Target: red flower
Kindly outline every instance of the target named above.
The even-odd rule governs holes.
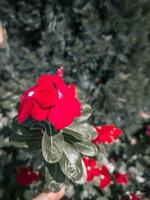
[[[140,200],[140,198],[133,193],[130,193],[130,194],[123,197],[122,200]]]
[[[128,175],[124,173],[116,173],[114,176],[114,178],[116,182],[116,183],[121,184],[127,186],[128,184]]]
[[[87,175],[87,181],[92,181],[93,180],[95,176],[99,176],[99,170],[97,166],[96,161],[95,159],[92,159],[88,157],[83,157],[83,160],[86,167]]]
[[[111,182],[111,177],[106,166],[104,165],[103,165],[100,170],[100,174],[101,180],[100,178],[99,188],[102,189],[103,189],[108,186]]]
[[[27,168],[23,167],[25,168],[21,168],[17,170],[16,180],[20,185],[25,186],[29,185],[35,181],[37,181],[39,178],[39,172],[33,172],[33,171],[32,169],[28,167]]]
[[[131,195],[131,200],[140,200],[140,198],[133,193],[129,194]]]
[[[114,140],[118,138],[121,133],[122,135],[122,130],[116,127],[115,126],[113,123],[112,125],[96,126],[95,127],[95,128],[97,132],[97,137],[92,141],[96,144],[103,143],[110,143]]]
[[[149,136],[150,136],[150,126],[147,126],[146,131],[146,135]]]
[[[20,98],[20,103],[18,111],[18,123],[22,123],[23,122],[30,116],[35,120],[40,121],[46,120],[48,119],[53,126],[57,129],[62,129],[71,124],[76,117],[80,116],[80,112],[81,108],[79,100],[76,97],[74,84],[71,84],[67,86],[62,78],[63,70],[62,66],[60,68],[55,75],[43,75],[39,77],[37,81],[37,85],[34,86],[25,91]]]

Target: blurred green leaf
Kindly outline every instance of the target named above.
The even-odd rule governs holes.
[[[60,167],[60,164],[58,163],[48,164],[47,162],[47,165],[46,165],[48,169],[50,174],[54,179],[55,181],[63,183],[66,181],[66,177],[64,173],[62,171]]]
[[[87,120],[89,120],[87,119],[91,116],[93,109],[92,111],[92,107],[88,104],[83,104],[81,108],[81,116],[76,119],[77,122],[83,122]]]
[[[24,142],[22,142],[18,141],[20,142],[15,141],[11,141],[10,144],[11,145],[17,148],[28,148],[28,145]]]
[[[21,125],[18,124],[16,118],[15,118],[12,123],[12,131],[13,131],[10,137],[10,144],[11,144],[16,147],[21,148],[22,148],[39,149],[41,146],[42,134],[40,129],[36,129],[32,130],[28,127],[25,127],[25,126],[21,124]]]
[[[29,119],[22,123],[23,127],[27,127],[28,128],[32,131],[36,131],[45,132],[49,135],[55,135],[59,133],[59,131],[55,129],[53,125],[51,124],[50,123],[50,122],[46,120],[44,121],[36,121],[31,118],[29,118]]]
[[[46,165],[45,168],[45,181],[47,189],[51,190],[49,191],[56,193],[54,192],[59,192],[61,189],[63,185],[64,184],[61,184],[55,181],[54,179],[49,172],[49,169]]]

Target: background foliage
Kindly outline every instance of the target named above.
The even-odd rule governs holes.
[[[131,1],[127,0],[94,0],[88,1],[82,0],[68,0],[64,1],[60,0],[34,0],[30,1],[20,0],[16,1],[12,0],[0,0],[0,19],[7,31],[7,40],[5,44],[5,48],[0,48],[0,130],[1,128],[0,137],[0,199],[17,199],[17,194],[24,195],[21,199],[29,199],[41,190],[44,183],[40,181],[28,188],[23,188],[17,184],[15,180],[16,166],[24,163],[28,163],[31,158],[30,152],[29,154],[19,151],[7,144],[8,137],[11,133],[11,120],[16,112],[16,104],[18,96],[24,89],[31,85],[38,75],[51,71],[55,71],[58,66],[63,65],[65,70],[65,78],[67,82],[73,82],[80,87],[87,102],[93,106],[94,112],[90,120],[91,123],[98,124],[114,123],[124,131],[124,135],[118,143],[106,147],[105,157],[116,163],[116,166],[123,166],[127,170],[130,175],[130,183],[128,187],[115,186],[115,184],[110,187],[105,191],[101,191],[92,184],[82,186],[74,186],[69,183],[67,195],[71,199],[112,199],[116,200],[120,198],[124,192],[130,190],[139,192],[143,199],[150,199],[150,177],[149,173],[150,161],[150,138],[145,134],[146,130],[146,126],[150,123],[149,112],[150,114],[150,91],[149,87],[150,83],[150,59],[149,55],[150,49],[150,5],[149,0],[135,0]],[[102,158],[98,158],[100,162]]]

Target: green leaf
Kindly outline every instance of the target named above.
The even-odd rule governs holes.
[[[25,126],[21,124],[21,125],[18,124],[16,118],[13,121],[12,125],[13,131],[13,132],[10,137],[10,144],[11,144],[16,147],[20,148],[24,148],[37,149],[41,147],[42,134],[40,129],[36,129],[32,130],[28,127]]]
[[[7,146],[9,146],[9,142],[7,140],[6,142],[2,135],[0,135],[0,148],[6,145]]]
[[[45,160],[49,163],[54,163],[58,161],[61,157],[63,152],[64,140],[62,133],[57,134],[57,135],[52,136],[48,136],[45,132],[42,139],[42,153]]]
[[[77,139],[81,141],[91,141],[92,139],[92,138],[96,137],[97,133],[94,127],[87,123],[79,124],[81,123],[73,123],[72,125],[67,127],[62,130],[63,132],[63,134],[70,135]]]
[[[10,144],[11,145],[17,148],[28,148],[28,145],[24,142],[11,141]]]
[[[96,156],[97,152],[98,154],[98,150],[96,146],[96,145],[93,144],[89,142],[83,143],[85,142],[80,143],[82,142],[78,142],[74,144],[74,145],[78,151],[84,155],[91,156]]]
[[[38,129],[36,128],[40,129],[39,128],[43,130],[43,132],[46,132],[48,136],[49,135],[52,135],[53,136],[58,134],[59,133],[58,129],[57,131],[51,123],[50,125],[50,122],[46,120],[47,121],[37,122],[36,123],[32,125],[31,130]]]
[[[66,181],[66,177],[64,173],[62,171],[60,167],[60,164],[58,163],[48,164],[47,162],[47,167],[51,176],[52,176],[54,180],[58,182],[63,183]]]
[[[10,145],[12,145],[18,148],[29,148],[30,150],[39,149],[41,148],[41,138],[36,139],[34,138],[31,139],[30,137],[30,139],[27,137],[28,138],[20,136],[16,135],[18,136],[11,135],[10,140]]]
[[[77,122],[83,122],[87,120],[88,120],[88,119],[91,115],[93,110],[91,106],[88,104],[83,104],[81,108],[81,116],[76,119]]]
[[[48,189],[50,189],[51,183],[54,179],[52,179],[54,178],[50,175],[49,170],[47,166],[45,166],[45,182]]]
[[[62,133],[64,137],[64,139],[67,143],[72,144],[78,142],[80,142],[80,140],[79,140],[73,136],[68,134],[63,134],[63,131]]]
[[[38,124],[38,121],[36,121],[30,117],[28,119],[22,123],[21,124],[26,127],[30,128],[35,125]],[[41,123],[41,122],[40,121],[40,123]]]
[[[49,171],[49,169],[46,165],[45,168],[45,181],[47,188],[48,189],[52,192],[55,192],[53,193],[58,192],[61,190],[61,189],[63,185],[63,184],[56,182],[50,174]]]
[[[83,161],[82,159],[82,161],[83,175],[82,176],[79,180],[75,181],[75,183],[80,184],[84,184],[86,182],[87,178],[87,172],[86,167]]]
[[[14,134],[22,136],[25,138],[30,139],[30,138],[32,139],[38,137],[36,138],[40,138],[42,137],[41,130],[40,128],[32,129],[32,125],[31,128],[27,126],[26,126],[23,124],[18,124],[17,120],[15,119],[17,118],[14,118],[12,124],[12,129]]]
[[[59,159],[60,166],[63,172],[67,177],[73,181],[75,181],[80,180],[83,175],[83,170],[81,157],[80,155],[73,146],[65,142],[64,145],[63,155],[62,156],[60,160]]]
[[[50,122],[46,120],[44,121],[36,121],[31,118],[30,118],[21,124],[18,124],[16,117],[13,120],[12,127],[16,132],[18,129],[18,125],[19,127],[22,131],[28,130],[38,132],[43,132],[41,133],[45,132],[49,135],[55,135],[59,133],[59,131],[55,130],[55,129],[51,123],[50,125]]]
[[[38,140],[40,141],[42,137],[42,135],[39,131],[38,133],[34,131],[26,130],[25,133],[23,129],[22,131],[19,127],[18,130],[19,131],[15,133],[14,131],[11,136],[10,135],[11,140],[23,142],[29,141],[33,141]],[[17,133],[20,132],[19,134]]]

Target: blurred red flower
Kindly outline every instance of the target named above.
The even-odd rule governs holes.
[[[88,182],[93,180],[95,176],[99,176],[100,172],[96,163],[96,160],[94,159],[92,159],[88,157],[83,157],[83,160],[86,167],[87,175],[87,180]]]
[[[128,184],[128,175],[124,173],[116,173],[114,176],[114,178],[116,182],[116,183],[121,184],[127,186]]]
[[[39,172],[35,172],[29,167],[21,167],[23,168],[19,168],[17,171],[16,180],[20,185],[25,186],[29,185],[35,181],[37,181],[39,178]]]
[[[118,128],[113,124],[111,125],[95,126],[95,128],[97,132],[97,137],[92,141],[96,144],[103,143],[110,143],[114,141],[112,140],[116,140],[122,133],[122,130],[119,128]]]
[[[134,193],[130,193],[130,194],[123,197],[122,200],[140,200],[140,198],[136,195]]]
[[[146,131],[146,135],[149,136],[150,136],[150,126],[147,126]]]
[[[133,193],[129,194],[131,195],[131,200],[140,200],[140,198]]]
[[[80,116],[80,114],[81,106],[79,101],[76,97],[75,90],[75,85],[71,84],[67,86],[62,77],[63,73],[63,69],[61,66],[60,69],[53,75],[43,75],[38,78],[37,83],[36,85],[28,89],[22,94],[20,98],[20,102],[18,112],[18,123],[22,123],[23,122],[30,116],[35,120],[40,121],[46,120],[48,119],[53,126],[57,129],[62,129],[71,124],[76,117]]]
[[[112,180],[107,168],[104,164],[100,169],[100,174],[101,180],[100,178],[99,188],[102,189],[103,189],[108,186],[111,182],[111,180]]]

